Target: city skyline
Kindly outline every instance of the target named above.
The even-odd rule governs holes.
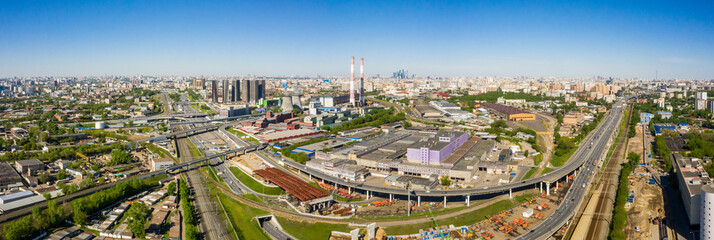
[[[713,79],[714,71],[708,67],[714,63],[714,30],[714,17],[706,11],[712,7],[712,2],[690,2],[686,4],[663,2],[630,3],[610,2],[563,2],[540,4],[510,2],[476,3],[391,2],[387,3],[337,2],[201,3],[144,2],[4,2],[0,4],[0,50],[4,56],[0,62],[0,77],[137,75],[276,76],[349,76],[349,56],[365,57],[365,76],[391,76],[392,72],[403,68],[418,76],[497,76],[568,77],[577,78],[601,76],[673,79]]]

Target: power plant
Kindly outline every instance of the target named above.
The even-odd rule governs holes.
[[[361,106],[365,106],[364,91],[364,58],[361,58],[360,75],[360,102]]]
[[[360,64],[360,78],[359,93],[360,93],[358,102],[355,98],[355,91],[354,87],[355,83],[354,60],[354,56],[352,56],[351,59],[351,68],[350,66],[351,74],[350,84],[349,97],[349,102],[353,107],[360,106],[365,106],[364,91],[364,58],[360,59],[361,63]]]
[[[354,90],[355,92],[354,85],[354,56],[352,56],[351,59],[351,76],[349,92],[349,102],[354,108],[355,104],[355,99]]]

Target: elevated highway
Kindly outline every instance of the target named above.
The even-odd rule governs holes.
[[[526,180],[502,185],[479,188],[456,189],[440,190],[415,190],[408,193],[404,189],[389,187],[370,185],[356,182],[352,182],[335,177],[310,168],[300,163],[285,159],[283,159],[277,164],[288,166],[310,176],[316,178],[339,185],[352,190],[356,190],[364,192],[369,196],[376,194],[384,194],[401,196],[412,195],[428,197],[438,197],[451,198],[455,197],[464,198],[468,205],[472,196],[503,194],[527,189],[538,188],[545,191],[549,194],[550,185],[555,182],[561,181],[571,174],[575,174],[582,169],[592,165],[590,156],[597,156],[607,150],[604,147],[613,136],[619,120],[622,114],[621,103],[617,103],[610,112],[606,114],[601,124],[586,137],[580,144],[580,146],[567,162],[561,167],[547,174]]]
[[[215,125],[210,125],[202,126],[184,130],[174,132],[159,136],[152,137],[139,140],[135,142],[151,142],[164,141],[176,137],[186,137],[197,134],[213,131],[220,128],[224,129],[240,123],[238,122],[230,122],[225,124]],[[254,114],[250,115],[246,115],[234,117],[205,120],[182,123],[185,124],[200,124],[214,122],[223,121],[227,121],[239,119],[245,119],[260,116],[263,114]]]
[[[267,147],[267,144],[262,144],[260,145],[252,145],[235,149],[212,155],[188,162],[182,163],[160,171],[156,171],[156,174],[163,174],[195,164],[206,162],[216,158],[220,158],[229,155],[233,154],[240,155],[247,153],[245,152],[255,151],[262,148]]]

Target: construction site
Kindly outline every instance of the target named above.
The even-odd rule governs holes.
[[[394,239],[500,239],[512,239],[528,231],[538,224],[545,218],[554,212],[556,207],[560,200],[558,194],[549,196],[544,193],[533,198],[526,198],[526,201],[520,205],[510,209],[501,211],[496,215],[478,217],[474,216],[477,219],[481,218],[482,220],[466,226],[442,226],[420,230],[418,234],[414,234],[406,236],[394,236]],[[562,235],[563,229],[558,233]]]
[[[655,182],[646,168],[639,166],[629,178],[629,191],[631,195],[625,207],[628,212],[627,224],[624,229],[628,239],[660,239],[660,226],[661,220],[664,215],[663,197],[661,189]]]

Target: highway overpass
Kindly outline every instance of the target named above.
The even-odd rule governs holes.
[[[441,190],[426,190],[412,191],[409,195],[429,197],[454,197],[465,198],[467,204],[472,196],[478,196],[511,193],[517,191],[528,189],[546,187],[545,191],[549,194],[549,190],[550,184],[562,180],[569,175],[577,173],[581,169],[588,159],[587,156],[596,155],[607,150],[600,146],[607,145],[608,141],[612,138],[622,113],[622,109],[618,108],[622,103],[618,103],[604,118],[601,124],[584,139],[580,144],[580,146],[567,162],[561,167],[547,174],[526,180],[502,185],[484,187],[480,188],[453,189]],[[310,176],[324,181],[343,186],[343,187],[364,192],[369,196],[375,194],[382,194],[402,196],[408,195],[405,189],[381,186],[369,185],[356,182],[352,182],[329,175],[314,169],[309,168],[303,164],[284,159],[279,164],[288,166]]]

